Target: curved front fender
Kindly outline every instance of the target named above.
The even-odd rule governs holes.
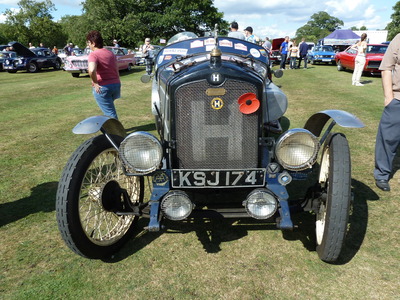
[[[362,121],[352,114],[345,111],[339,110],[326,110],[317,113],[311,116],[305,124],[304,129],[308,130],[316,136],[319,137],[322,130],[329,119],[331,118],[339,125],[343,127],[354,128],[360,128],[365,127]]]
[[[75,134],[92,134],[97,132],[102,129],[108,134],[118,135],[122,137],[126,137],[126,131],[122,124],[116,119],[106,116],[94,116],[86,119],[82,121],[75,126],[72,131]]]

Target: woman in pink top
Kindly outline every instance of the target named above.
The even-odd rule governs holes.
[[[110,51],[104,48],[103,47],[103,39],[99,31],[93,30],[88,33],[86,37],[87,43],[89,47],[92,51],[89,55],[88,60],[88,69],[90,77],[92,81],[93,93],[95,100],[102,111],[104,115],[118,119],[114,103],[114,100],[120,98],[120,94],[121,84],[119,76],[119,72],[115,55]]]

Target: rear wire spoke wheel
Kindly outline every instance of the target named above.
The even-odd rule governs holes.
[[[346,235],[351,201],[351,169],[350,152],[347,140],[342,134],[335,134],[324,147],[320,169],[319,180],[323,192],[319,208],[316,212],[316,239],[317,245],[316,250],[321,260],[328,262],[335,262],[337,259],[342,249]]]
[[[59,229],[64,240],[70,249],[82,256],[90,258],[104,258],[109,257],[117,251],[130,238],[137,222],[138,217],[131,215],[119,215],[115,213],[116,207],[120,207],[122,197],[103,197],[103,192],[110,196],[110,186],[118,185],[121,189],[126,190],[132,203],[142,203],[144,190],[143,177],[131,176],[124,176],[117,150],[113,148],[104,134],[85,141],[72,155],[64,169],[57,191],[56,214]],[[123,139],[117,135],[112,137],[119,144]]]

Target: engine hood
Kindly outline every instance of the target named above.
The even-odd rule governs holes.
[[[16,42],[10,42],[9,45],[13,47],[13,51],[15,51],[16,52],[18,56],[29,57],[36,57],[36,54],[26,47],[21,44],[22,43]]]
[[[279,49],[281,45],[285,40],[285,38],[276,38],[272,40],[272,50],[279,50]]]

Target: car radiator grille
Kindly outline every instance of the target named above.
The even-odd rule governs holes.
[[[369,61],[368,64],[368,68],[373,69],[378,69],[381,63],[381,61]]]
[[[211,85],[205,80],[201,80],[181,86],[177,90],[175,95],[176,143],[176,150],[179,168],[190,169],[237,169],[256,168],[258,164],[258,114],[245,115],[239,111],[238,99],[241,95],[251,92],[257,94],[257,90],[255,86],[249,83],[235,80],[227,80],[223,86],[223,88],[219,87],[219,91],[223,91],[219,97],[218,93],[211,92],[214,96],[207,95],[206,91],[216,91],[215,87]],[[219,109],[212,108],[213,99],[219,101],[217,97],[223,101],[223,106]]]
[[[77,68],[82,69],[87,69],[88,67],[88,61],[76,60],[72,60],[72,64]]]

